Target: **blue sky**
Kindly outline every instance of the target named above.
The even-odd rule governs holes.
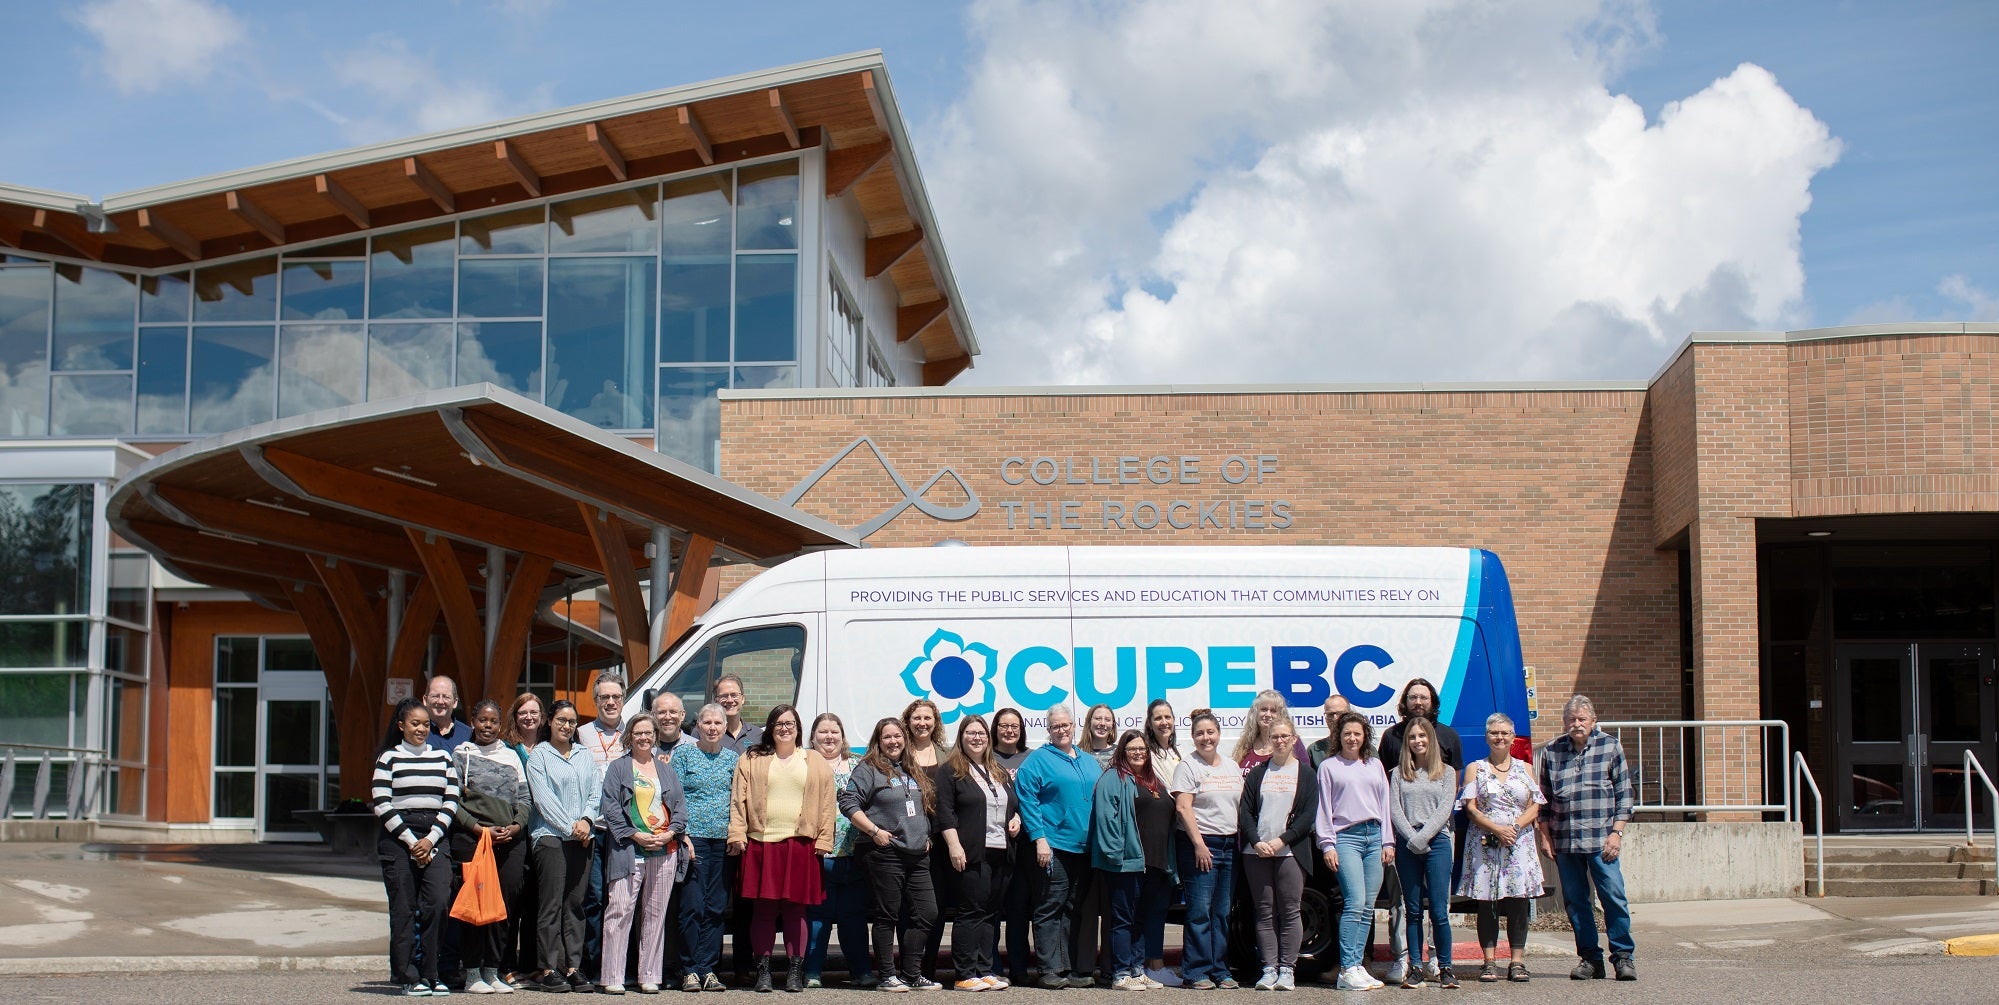
[[[1890,320],[1999,320],[1999,4],[1533,0],[1364,0],[1338,5],[1280,0],[1033,3],[1022,0],[690,4],[532,0],[311,4],[168,0],[171,17],[148,24],[143,0],[13,3],[7,5],[14,100],[0,114],[0,182],[103,195],[366,142],[871,48],[883,48],[987,356],[967,379],[977,383],[1644,376],[1694,327],[1788,328]],[[1240,353],[1238,333],[1271,351]]]

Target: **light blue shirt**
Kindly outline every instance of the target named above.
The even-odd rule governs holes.
[[[600,799],[600,769],[591,754],[580,744],[573,744],[566,758],[548,741],[535,746],[528,756],[526,773],[533,801],[533,812],[530,833],[532,838],[552,837],[570,840],[576,820],[593,819]]]
[[[1031,840],[1047,839],[1052,849],[1074,852],[1088,852],[1095,783],[1103,770],[1096,759],[1077,748],[1066,754],[1052,743],[1036,749],[1023,762],[1016,778],[1016,792],[1024,829]]]

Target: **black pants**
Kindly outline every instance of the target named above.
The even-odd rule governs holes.
[[[508,926],[507,949],[502,966],[505,973],[525,974],[539,968],[540,955],[538,943],[539,903],[539,876],[534,868],[532,840],[524,835],[520,840],[523,849],[524,871],[520,892],[516,903],[510,911]]]
[[[1011,869],[1010,851],[1006,849],[988,850],[982,855],[974,848],[963,871],[956,874],[957,912],[952,934],[955,972],[960,980],[996,973],[994,939],[998,922],[1003,913]]]
[[[1481,948],[1489,952],[1496,947],[1500,914],[1504,912],[1509,943],[1514,952],[1521,952],[1528,936],[1528,901],[1525,897],[1507,898],[1497,901],[1478,901],[1476,916],[1477,933]]]
[[[959,909],[957,884],[941,879],[955,872],[950,865],[948,847],[942,840],[933,839],[929,865],[937,906],[936,920],[923,947],[921,971],[926,978],[935,980],[946,929],[946,922],[955,918]],[[954,967],[956,953],[954,941]]]
[[[448,846],[438,849],[428,865],[417,865],[403,842],[383,831],[378,837],[377,852],[386,890],[389,907],[391,982],[410,985],[420,980],[435,982],[439,975],[440,939],[449,907],[454,873]],[[415,812],[403,811],[404,819],[421,831],[429,830],[429,822],[417,823]],[[422,972],[417,969],[420,951]]]
[[[527,858],[527,843],[524,835],[512,841],[494,846],[494,854],[503,898],[507,906],[510,920],[479,927],[462,924],[455,926],[460,935],[459,955],[465,968],[502,967],[507,956],[511,920],[516,914],[520,898]],[[453,872],[452,896],[455,900],[464,883],[464,871],[473,857],[478,841],[476,836],[455,829],[449,837],[452,857],[459,866]]]
[[[1090,886],[1091,869],[1087,852],[1071,852],[1054,849],[1048,867],[1037,866],[1033,928],[1033,943],[1044,977],[1089,972],[1077,969],[1074,941],[1080,909]]]
[[[536,840],[533,847],[534,867],[537,878],[539,912],[536,937],[542,968],[561,975],[582,966],[585,932],[583,910],[589,875],[589,847],[580,841],[543,837]]]
[[[895,974],[907,981],[919,976],[923,951],[938,914],[928,854],[868,844],[856,852],[873,894],[873,906],[870,915],[877,973],[885,978]],[[902,949],[900,969],[896,964],[898,943]],[[904,925],[898,934],[898,921]]]
[[[1015,983],[1025,984],[1031,962],[1029,935],[1032,914],[1031,885],[1027,880],[1035,874],[1033,843],[1023,839],[1014,843],[1004,903],[1005,945],[1008,969]],[[996,957],[999,949],[998,928],[996,924],[994,935],[994,952]]]

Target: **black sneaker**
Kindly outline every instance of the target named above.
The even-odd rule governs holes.
[[[1042,988],[1051,990],[1064,989],[1068,987],[1068,982],[1058,974],[1050,973],[1044,973],[1037,983]]]
[[[1461,986],[1452,966],[1446,966],[1439,969],[1437,979],[1438,987],[1445,989],[1456,989]]]
[[[1637,981],[1635,963],[1630,956],[1616,956],[1611,959],[1617,981]]]
[[[1066,987],[1073,989],[1086,989],[1094,987],[1096,982],[1093,975],[1077,973],[1072,973],[1065,982]]]
[[[1598,959],[1582,958],[1569,975],[1572,980],[1581,980],[1604,979],[1606,975],[1604,960]]]
[[[538,981],[530,984],[533,989],[545,993],[570,993],[570,984],[554,971],[550,971]]]

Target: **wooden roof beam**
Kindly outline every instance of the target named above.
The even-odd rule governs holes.
[[[516,690],[542,588],[553,567],[553,560],[541,555],[523,554],[511,574],[502,606],[487,669],[487,694],[503,705],[510,702]]]
[[[180,228],[161,218],[151,209],[139,208],[136,215],[139,227],[191,261],[202,258],[200,243]]]
[[[484,635],[469,584],[457,560],[456,550],[450,541],[431,533],[411,528],[404,528],[409,541],[422,560],[426,580],[440,604],[462,680],[458,682],[463,693],[484,695],[484,667],[486,659]]]
[[[274,473],[282,483],[273,483],[280,491],[395,522],[482,544],[497,545],[510,551],[542,553],[576,569],[593,572],[601,570],[595,549],[586,535],[408,484],[350,469],[276,448],[247,447],[259,455],[253,465],[268,478]]]
[[[327,174],[319,174],[314,177],[315,190],[360,229],[368,229],[371,225],[371,211],[356,198]]]
[[[625,658],[627,678],[635,679],[650,666],[649,634],[649,612],[640,589],[636,569],[626,545],[625,524],[620,518],[584,501],[578,501],[577,505],[600,556],[617,619],[618,630]]]
[[[949,306],[948,298],[940,298],[899,307],[897,311],[897,343],[906,342],[915,337],[945,314]]]
[[[713,165],[714,155],[711,143],[690,106],[682,105],[676,108],[677,120],[692,142],[697,153],[705,164]]]
[[[495,158],[504,163],[531,197],[539,198],[542,193],[541,180],[537,173],[531,169],[519,152],[506,140],[499,140],[494,143]]]
[[[104,242],[89,237],[85,234],[67,233],[55,226],[56,217],[44,209],[36,209],[32,219],[34,229],[80,256],[94,261],[102,260],[104,252]]]
[[[907,255],[921,244],[925,236],[920,226],[913,226],[907,230],[891,234],[868,238],[865,243],[865,276],[869,279],[876,278],[903,260]]]
[[[389,676],[415,679],[422,676],[422,659],[428,648],[428,642],[440,612],[441,605],[428,580],[418,579],[407,593],[408,601],[389,655]]]
[[[338,557],[391,570],[419,571],[422,567],[417,555],[402,538],[317,518],[309,513],[297,513],[260,503],[224,498],[175,486],[162,485],[153,490],[161,500],[191,522],[211,531],[223,532],[273,544]]]
[[[0,246],[4,246],[19,249],[25,232],[22,227],[0,216]]]
[[[414,157],[404,158],[403,167],[405,176],[436,204],[445,213],[455,213],[455,194],[433,175],[427,167]]]
[[[942,386],[971,366],[972,357],[967,354],[943,360],[923,363],[923,377],[925,386]]]
[[[621,182],[628,180],[628,166],[622,153],[603,127],[597,123],[586,123],[584,127],[586,141],[596,149],[600,158],[616,179]]]
[[[244,538],[218,535],[172,524],[130,520],[127,525],[129,534],[172,559],[276,580],[314,582],[314,576],[303,554],[294,550],[261,544]]]
[[[875,125],[886,138],[889,134],[887,125],[888,119],[872,71],[864,69],[860,76],[860,84],[874,119]]]
[[[711,564],[716,545],[714,540],[698,535],[690,535],[684,547],[681,560],[673,575],[671,593],[665,613],[666,624],[660,637],[664,645],[670,645],[686,632],[700,612],[700,602],[708,579],[713,575]],[[654,584],[655,591],[661,586]]]
[[[887,159],[892,149],[890,144],[885,140],[874,143],[848,148],[830,150],[826,160],[826,195],[829,199],[845,196],[864,178]]]
[[[779,89],[773,88],[767,92],[769,106],[789,144],[794,150],[801,146],[801,138],[795,121],[783,101]]]
[[[285,227],[267,212],[259,207],[240,191],[225,192],[225,205],[230,212],[251,226],[275,244],[280,245],[288,243]]]

